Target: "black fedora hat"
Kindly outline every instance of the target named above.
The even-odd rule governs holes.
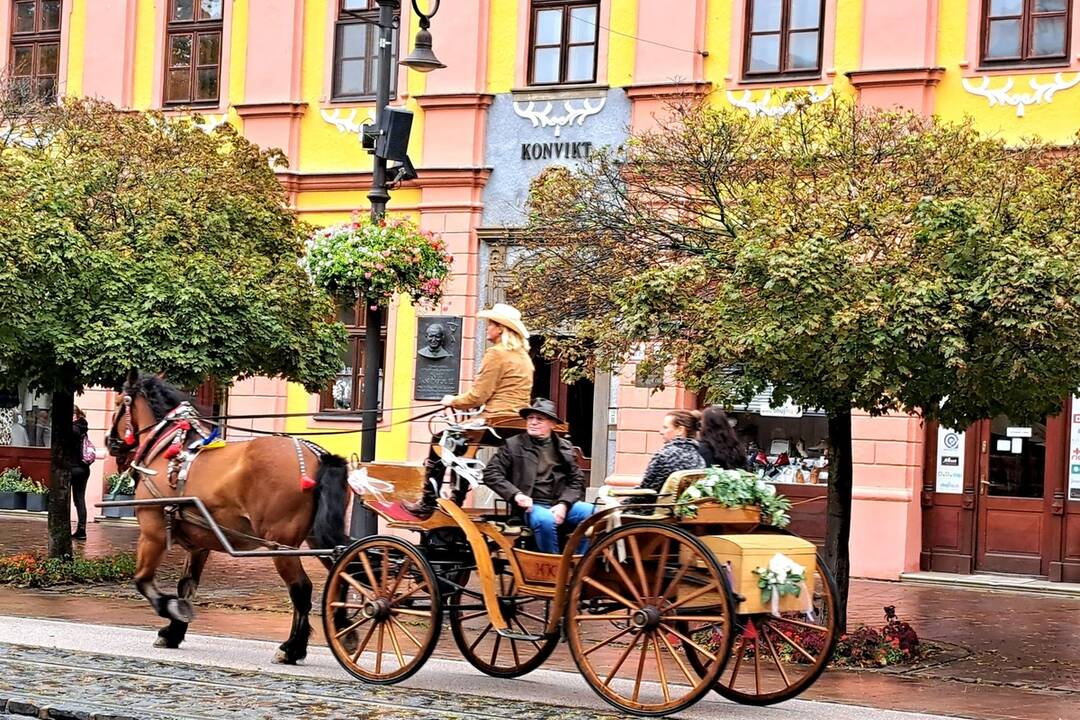
[[[563,423],[562,419],[558,416],[555,404],[552,401],[545,398],[535,398],[530,406],[518,410],[521,417],[526,418],[530,415],[537,414],[547,417],[557,423]]]

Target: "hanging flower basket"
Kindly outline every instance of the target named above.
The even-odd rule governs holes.
[[[431,306],[438,304],[451,271],[452,256],[447,253],[444,242],[429,232],[422,231],[409,221],[397,218],[389,218],[374,224],[369,220],[355,216],[353,222],[321,228],[306,243],[306,251],[299,263],[314,283],[335,297],[349,302],[361,299],[372,305],[387,305],[396,294],[408,294],[414,302]]]

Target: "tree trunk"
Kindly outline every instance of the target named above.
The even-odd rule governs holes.
[[[53,558],[72,557],[70,494],[70,482],[71,474],[69,453],[65,450],[72,444],[74,394],[71,390],[53,392],[52,399],[51,468],[48,510],[49,556]]]
[[[828,414],[828,432],[832,455],[829,462],[829,479],[827,501],[827,528],[825,542],[825,560],[833,573],[838,587],[839,627],[841,632],[846,631],[847,603],[850,573],[849,544],[852,504],[852,488],[853,484],[851,410]]]

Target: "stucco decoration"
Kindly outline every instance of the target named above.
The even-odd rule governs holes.
[[[357,122],[358,109],[354,109],[346,116],[342,116],[342,109],[334,109],[332,113],[323,108],[320,112],[323,121],[334,126],[338,129],[339,133],[360,134],[364,124],[374,124],[374,118],[371,109]]]
[[[1027,93],[1011,92],[1014,85],[1014,78],[1006,77],[1002,86],[991,89],[991,76],[982,76],[978,85],[967,78],[961,78],[962,85],[968,93],[987,98],[989,106],[1016,106],[1016,117],[1024,117],[1026,106],[1052,102],[1054,93],[1070,89],[1080,83],[1080,71],[1069,81],[1064,80],[1063,73],[1055,73],[1052,81],[1047,83],[1041,82],[1034,76],[1027,81],[1033,92]]]
[[[573,167],[586,159],[593,150],[608,146],[617,146],[626,140],[631,114],[631,102],[622,87],[603,91],[595,90],[563,92],[549,90],[515,94],[507,93],[496,94],[488,110],[484,158],[492,173],[485,187],[482,228],[520,227],[526,224],[526,205],[530,181],[551,164]]]
[[[550,116],[553,109],[553,102],[545,102],[542,110],[537,110],[535,101],[513,103],[514,112],[519,116],[530,120],[534,127],[553,127],[555,137],[560,137],[562,128],[571,124],[583,125],[585,119],[600,112],[604,108],[607,98],[601,97],[596,99],[584,98],[577,100],[564,100],[563,105],[566,115]]]
[[[773,90],[769,89],[765,90],[757,100],[753,99],[752,91],[747,89],[738,94],[734,91],[728,90],[726,94],[728,100],[732,105],[745,109],[751,116],[781,117],[791,113],[796,109],[797,105],[796,101],[789,101],[777,104],[771,104]],[[808,101],[813,104],[821,102],[832,96],[832,86],[825,86],[820,92],[814,87],[806,88]]]

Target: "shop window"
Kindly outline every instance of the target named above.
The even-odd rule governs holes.
[[[169,0],[168,7],[165,49],[164,105],[217,105],[220,94],[220,72],[223,28],[223,0]]]
[[[1005,64],[1044,64],[1067,63],[1069,50],[1070,0],[984,0],[981,30],[981,60],[984,65]]]
[[[19,104],[33,102],[52,103],[57,97],[61,32],[62,0],[15,0],[11,5],[11,34],[8,72],[13,93]]]
[[[821,66],[824,8],[824,0],[747,0],[744,46],[744,79],[761,79],[773,77],[812,77],[820,75]]]
[[[356,304],[340,307],[338,319],[345,325],[348,336],[348,342],[342,356],[341,369],[331,385],[320,394],[320,411],[328,413],[355,414],[363,409],[363,374],[365,343],[367,332],[367,304],[358,301]],[[384,350],[381,367],[385,369],[386,329],[384,312],[384,321],[379,331],[383,339],[382,346]],[[383,375],[381,372],[379,382],[379,398],[383,396]]]
[[[749,468],[773,483],[819,485],[826,485],[829,477],[828,465],[830,453],[827,416],[821,410],[800,408],[789,402],[779,403],[772,395],[770,388],[744,405],[736,405],[730,415],[735,421],[736,434],[747,450]]]
[[[375,0],[335,0],[339,3],[335,32],[332,96],[333,101],[372,99],[376,95],[379,33],[378,20],[379,9]],[[393,33],[392,61],[395,68],[398,55],[398,33]],[[392,72],[391,97],[396,95],[396,73]]]
[[[50,402],[48,395],[38,395],[28,390],[25,383],[19,388],[0,389],[0,446],[34,447],[51,448],[52,420]]]
[[[599,21],[599,3],[567,0],[532,0],[532,7],[529,52],[529,81],[531,85],[552,85],[596,82],[596,74]]]

